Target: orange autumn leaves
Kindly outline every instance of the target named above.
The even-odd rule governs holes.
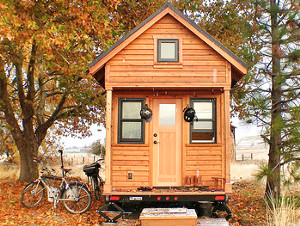
[[[103,220],[96,211],[101,206],[104,204],[104,200],[98,201],[93,200],[92,205],[89,211],[83,214],[72,214],[66,211],[60,203],[58,206],[53,215],[52,210],[53,203],[48,202],[45,198],[37,207],[31,209],[27,209],[22,206],[20,202],[20,195],[22,190],[26,184],[13,181],[6,182],[2,180],[0,183],[0,224],[5,225],[27,225],[31,224],[44,225],[98,225]],[[265,205],[263,197],[264,195],[263,188],[255,182],[248,182],[244,181],[234,184],[233,188],[233,192],[229,197],[229,201],[228,205],[233,213],[233,217],[228,221],[235,226],[242,225],[266,225],[266,216]]]

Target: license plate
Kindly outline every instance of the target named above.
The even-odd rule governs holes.
[[[142,197],[129,197],[129,200],[134,201],[142,201]]]

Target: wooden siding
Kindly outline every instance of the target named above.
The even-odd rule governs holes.
[[[221,177],[222,175],[222,146],[217,147],[213,147],[214,145],[203,147],[202,148],[200,145],[192,147],[187,147],[186,150],[186,176],[192,176],[197,175],[197,171],[202,177],[203,184],[206,186],[213,186],[213,182],[212,177]]]
[[[166,15],[123,49],[107,63],[109,66],[109,73],[106,79],[106,87],[146,86],[162,86],[162,84],[173,87],[179,84],[182,86],[199,86],[203,85],[218,86],[228,83],[230,86],[230,78],[226,77],[226,73],[227,61],[215,51],[170,15]],[[155,63],[155,40],[160,37],[171,38],[179,38],[181,42],[182,52],[181,62],[177,63]]]
[[[132,189],[135,189],[142,186],[149,186],[150,176],[149,169],[150,171],[149,158],[149,151],[147,147],[112,147],[112,185],[114,189],[125,191]],[[132,173],[132,179],[128,179],[128,173]]]
[[[204,94],[195,94],[194,92],[182,91],[168,91],[168,94],[164,95],[161,93],[145,91],[139,91],[138,93],[121,91],[114,91],[112,108],[112,127],[111,164],[111,185],[113,190],[118,191],[126,191],[135,190],[139,187],[144,186],[152,186],[153,178],[153,135],[153,120],[145,124],[145,144],[117,144],[118,115],[118,97],[145,98],[149,107],[153,110],[153,98],[174,98],[175,95],[182,100],[182,106],[186,106],[189,102],[191,96],[195,98],[216,98],[217,114],[217,144],[189,144],[189,133],[190,125],[182,119],[182,159],[181,163],[182,167],[182,171],[181,175],[183,180],[187,176],[192,176],[197,175],[197,169],[202,178],[204,185],[213,188],[214,184],[212,177],[225,177],[225,165],[230,163],[225,161],[225,149],[224,110],[223,103],[224,93],[215,93],[213,94],[209,91],[200,91]],[[133,179],[128,179],[128,173],[132,173]]]

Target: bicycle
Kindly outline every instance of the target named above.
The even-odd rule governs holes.
[[[88,185],[91,179],[92,189],[94,191],[95,199],[99,201],[102,193],[104,182],[104,180],[100,177],[99,172],[99,168],[100,170],[101,166],[98,162],[104,159],[100,159],[95,162],[89,165],[85,165],[83,168],[83,170],[87,176],[88,178]]]
[[[32,208],[38,205],[42,200],[45,195],[45,191],[47,189],[48,201],[54,203],[53,209],[53,213],[59,201],[62,201],[63,205],[69,212],[74,213],[83,213],[87,211],[90,207],[91,203],[91,195],[85,183],[81,183],[78,181],[69,181],[65,179],[66,175],[71,173],[71,169],[64,169],[63,164],[62,150],[58,150],[61,155],[61,163],[62,177],[56,176],[52,174],[55,173],[55,170],[49,168],[42,162],[36,158],[32,161],[42,165],[41,172],[39,178],[32,182],[27,185],[22,192],[21,197],[21,202],[24,207],[28,208]],[[59,186],[53,185],[58,181],[60,182]]]

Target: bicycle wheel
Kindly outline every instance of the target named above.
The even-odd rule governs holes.
[[[44,185],[40,182],[31,182],[26,186],[22,192],[21,197],[21,202],[24,207],[28,208],[32,208],[36,206],[40,203],[43,198],[45,193],[45,189]]]
[[[64,206],[69,212],[74,213],[83,213],[87,211],[90,207],[92,198],[90,193],[86,187],[82,184],[71,184],[68,189],[66,189],[63,193],[62,198],[62,202]]]

